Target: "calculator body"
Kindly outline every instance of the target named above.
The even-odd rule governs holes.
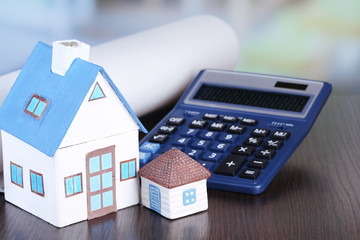
[[[251,194],[259,194],[263,192],[299,145],[308,133],[331,92],[331,84],[324,82],[231,71],[213,70],[203,70],[198,75],[169,114],[154,127],[142,140],[140,144],[140,168],[161,154],[175,147],[181,150],[207,168],[212,174],[207,183],[209,188],[221,190]]]

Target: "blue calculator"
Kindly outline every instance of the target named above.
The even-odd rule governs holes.
[[[299,145],[308,133],[331,92],[331,84],[324,82],[231,71],[211,70],[202,70],[191,84],[176,105],[165,118],[160,121],[142,140],[140,144],[140,167],[145,165],[163,153],[172,148],[178,148],[197,161],[210,171],[213,175],[207,180],[208,188],[250,194],[259,194],[263,192]]]

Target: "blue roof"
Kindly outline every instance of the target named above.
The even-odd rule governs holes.
[[[40,42],[39,42],[34,49],[27,61],[5,100],[0,109],[0,128],[27,143],[50,157],[54,156],[83,101],[90,88],[95,81],[96,76],[100,72],[107,80],[140,128],[145,134],[147,131],[131,109],[123,96],[103,68],[96,65],[80,59],[74,60],[71,66],[64,76],[52,73],[51,69],[52,53],[52,47]],[[40,121],[24,112],[34,93],[46,99],[50,102]]]

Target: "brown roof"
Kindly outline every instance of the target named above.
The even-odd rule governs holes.
[[[163,186],[168,188],[172,188],[176,187],[197,181],[209,178],[211,174],[207,169],[187,155],[181,151],[175,148],[173,148],[156,158],[139,170],[139,175]]]

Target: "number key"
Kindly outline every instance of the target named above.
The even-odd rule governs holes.
[[[203,160],[207,161],[211,161],[215,162],[219,161],[222,156],[220,153],[210,152],[206,152],[202,157]]]
[[[215,143],[217,144],[213,144],[210,148],[211,150],[219,152],[226,152],[229,148],[231,146],[230,144],[222,143]]]
[[[191,147],[199,149],[204,149],[208,146],[210,142],[205,140],[195,140],[191,145]]]
[[[194,138],[197,134],[199,131],[198,129],[190,129],[192,128],[188,129],[184,132],[180,133],[180,135],[187,137]]]
[[[191,138],[179,138],[175,139],[172,143],[174,145],[181,146],[185,146],[189,143],[190,139]]]
[[[217,134],[217,133],[210,131],[203,131],[205,132],[201,132],[199,136],[199,138],[201,138],[207,140],[213,140]]]

